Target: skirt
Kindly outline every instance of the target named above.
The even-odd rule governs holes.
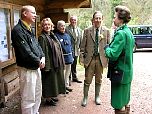
[[[130,96],[131,82],[130,83],[124,84],[115,84],[111,83],[111,104],[114,109],[121,109],[126,105],[128,104],[130,100]]]

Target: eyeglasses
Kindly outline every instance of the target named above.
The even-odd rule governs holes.
[[[36,15],[36,12],[32,11],[27,11],[29,12],[35,15]]]

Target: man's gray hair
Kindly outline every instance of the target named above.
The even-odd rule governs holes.
[[[77,21],[77,16],[73,15],[70,17],[70,21],[72,19],[76,19]]]
[[[36,8],[34,6],[28,5],[24,5],[26,6],[22,6],[21,11],[21,18],[24,18],[24,14],[23,13],[30,10],[32,8]]]

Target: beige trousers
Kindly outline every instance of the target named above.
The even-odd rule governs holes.
[[[30,70],[22,67],[18,67],[18,71],[20,79],[20,88],[21,100],[21,104],[22,114],[39,114],[39,112],[38,111],[40,106],[42,93],[42,89],[41,76],[40,69],[34,70]]]
[[[64,75],[65,79],[65,86],[68,87],[69,87],[69,78],[71,71],[71,64],[66,64],[68,65],[65,65]]]
[[[86,68],[85,69],[85,82],[84,80],[85,83],[90,85],[92,81],[94,75],[95,77],[95,83],[101,84],[102,83],[102,79],[103,69],[102,64],[100,60],[99,56],[93,56],[93,57],[88,67]]]

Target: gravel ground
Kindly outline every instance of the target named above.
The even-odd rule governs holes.
[[[102,102],[102,104],[100,105],[96,105],[94,101],[94,79],[90,87],[89,94],[88,104],[85,108],[81,106],[81,102],[83,95],[83,83],[79,84],[79,83],[72,82],[71,84],[71,88],[73,88],[73,92],[71,92],[67,95],[59,95],[59,101],[57,105],[58,106],[45,106],[43,100],[40,109],[40,114],[114,114],[113,109],[110,104],[110,81],[106,78],[105,74],[103,77],[103,81],[101,90],[100,94]],[[152,72],[151,67],[152,63],[151,59],[152,57],[152,53],[150,52],[136,52],[138,53],[134,53],[134,79],[132,83],[131,100],[130,102],[131,106],[131,114],[152,114],[152,89],[151,91],[152,85],[152,75],[151,77]],[[18,93],[15,97],[8,101],[5,108],[1,108],[0,110],[0,114],[21,114],[20,109],[20,98]],[[84,80],[84,68],[78,65],[78,76],[80,80]]]

